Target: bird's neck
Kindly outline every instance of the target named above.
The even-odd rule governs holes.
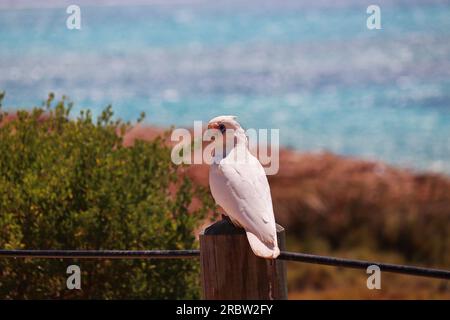
[[[248,146],[248,140],[244,130],[241,128],[237,128],[239,129],[235,130],[232,137],[228,137],[228,139],[224,139],[222,146],[216,146],[215,150],[214,151],[214,157],[217,159],[222,159],[228,156],[230,152],[234,149],[246,149]]]
[[[238,146],[248,147],[248,140],[244,130],[242,128],[238,128],[234,133],[235,141],[235,147]]]

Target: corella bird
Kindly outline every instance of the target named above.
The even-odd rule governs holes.
[[[217,133],[222,135],[222,139],[216,139],[216,143],[213,156],[214,160],[210,167],[209,178],[210,190],[216,203],[221,206],[234,225],[245,229],[248,240],[255,255],[265,258],[276,259],[280,253],[278,246],[276,228],[271,196],[270,189],[264,169],[258,160],[249,152],[247,138],[244,131],[236,120],[236,116],[219,116],[209,121],[207,129],[218,129]],[[224,142],[231,141],[231,146],[227,149],[217,142],[221,140]]]

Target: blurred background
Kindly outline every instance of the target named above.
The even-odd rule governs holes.
[[[450,267],[450,7],[450,1],[355,0],[283,1],[270,0],[256,1],[126,1],[103,0],[87,1],[0,1],[0,89],[7,93],[2,105],[9,111],[39,105],[48,92],[69,96],[75,103],[75,112],[88,107],[98,116],[106,104],[112,104],[116,117],[133,121],[144,110],[147,127],[192,126],[194,120],[206,120],[221,114],[236,114],[245,128],[280,128],[280,141],[283,148],[279,174],[270,178],[277,220],[288,228],[288,249],[317,253],[446,267]],[[450,297],[448,283],[401,276],[387,276],[382,292],[371,292],[365,286],[365,273],[324,267],[293,264],[289,269],[291,298],[369,298]],[[81,30],[66,29],[66,6],[77,3],[81,9]],[[381,7],[381,30],[368,30],[366,8],[373,3]],[[206,185],[206,168],[193,168],[191,175],[195,183]],[[150,135],[141,131],[137,137]]]
[[[152,124],[192,126],[194,120],[207,120],[218,114],[236,114],[247,128],[281,128],[281,143],[299,150],[329,150],[340,154],[361,156],[419,169],[450,173],[450,112],[450,5],[448,1],[380,1],[382,30],[370,30],[366,28],[367,8],[373,2],[352,0],[338,1],[228,1],[221,3],[210,1],[128,1],[126,5],[119,1],[78,1],[82,19],[80,31],[67,29],[64,1],[1,1],[0,16],[0,85],[7,93],[5,106],[37,105],[50,90],[74,98],[79,107],[91,107],[98,111],[106,104],[113,103],[116,114],[125,119],[133,119],[141,111],[146,111]]]

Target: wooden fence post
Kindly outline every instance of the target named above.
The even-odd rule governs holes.
[[[203,299],[234,299],[238,300],[253,299],[262,299],[266,300],[277,299],[287,299],[286,270],[285,261],[266,259],[255,256],[250,247],[244,230],[236,227],[226,218],[207,227],[200,235],[200,248],[201,276],[203,295]],[[278,243],[280,250],[285,250],[285,229],[277,224]]]

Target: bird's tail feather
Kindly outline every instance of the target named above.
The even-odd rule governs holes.
[[[273,244],[267,244],[263,242],[254,234],[248,231],[247,230],[246,234],[252,250],[255,254],[256,255],[260,257],[270,259],[274,259],[278,257],[280,253],[276,239]]]

